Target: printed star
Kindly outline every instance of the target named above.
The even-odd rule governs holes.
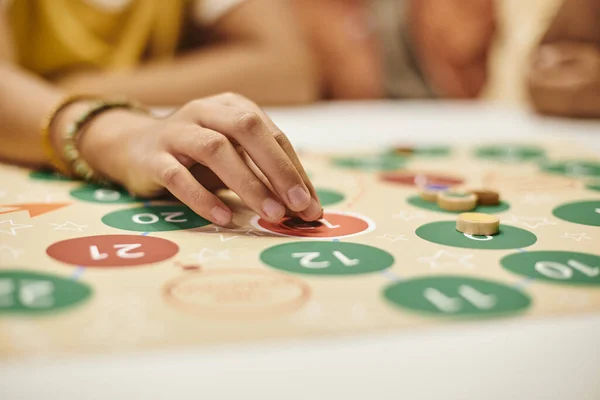
[[[523,204],[538,205],[548,203],[554,200],[554,197],[548,194],[527,193],[521,200]]]
[[[573,239],[579,242],[580,241],[583,239],[590,240],[591,238],[585,233],[574,234],[570,233],[566,233],[558,237],[561,238]]]
[[[54,230],[65,230],[72,231],[81,232],[86,228],[89,226],[85,225],[78,225],[72,222],[68,221],[62,224],[54,223],[48,223],[51,225],[55,226]]]
[[[382,239],[386,239],[391,241],[392,242],[398,241],[400,240],[405,241],[409,240],[405,238],[405,235],[397,235],[389,234],[385,234],[382,236],[378,236],[375,238]]]
[[[230,260],[230,250],[217,251],[207,248],[203,248],[197,253],[191,254],[190,257],[193,257],[197,262],[202,263],[209,261],[224,260]]]
[[[460,266],[471,269],[476,266],[470,261],[473,257],[472,253],[463,255],[455,254],[450,253],[444,250],[440,250],[432,256],[428,257],[419,257],[418,260],[420,262],[429,264],[430,268],[435,269],[443,268],[445,267]]]
[[[0,233],[5,233],[14,236],[16,236],[16,229],[20,229],[33,227],[33,225],[17,224],[16,224],[11,220],[3,220],[5,221],[0,221]],[[8,230],[2,229],[4,225]]]
[[[399,218],[405,221],[410,221],[414,220],[425,219],[425,213],[421,212],[401,211],[398,213],[393,215],[394,218]]]
[[[7,253],[11,255],[13,259],[17,259],[18,257],[24,253],[24,250],[22,249],[10,247],[10,246],[6,244],[2,244],[1,246],[0,244],[0,257],[3,253]]]
[[[541,226],[552,225],[556,225],[556,222],[551,221],[546,217],[528,217],[512,216],[511,219],[502,221],[504,224],[505,222],[512,223],[521,223],[530,229],[535,229]]]

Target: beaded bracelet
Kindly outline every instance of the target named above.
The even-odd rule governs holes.
[[[138,111],[147,113],[148,111],[137,104],[129,101],[97,101],[92,104],[90,108],[68,127],[63,140],[63,153],[65,158],[70,166],[70,170],[77,176],[83,180],[105,186],[111,186],[110,180],[97,174],[81,156],[78,146],[82,136],[83,128],[102,113],[110,110],[120,108]]]
[[[57,104],[53,108],[47,115],[42,122],[41,127],[41,135],[42,145],[46,156],[54,169],[66,176],[70,176],[69,166],[56,153],[52,143],[51,132],[51,128],[59,113],[67,107],[72,104],[80,101],[97,99],[97,97],[90,95],[79,95],[71,95],[66,97]]]

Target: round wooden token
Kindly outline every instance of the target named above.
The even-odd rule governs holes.
[[[493,215],[482,213],[471,212],[469,213],[463,213],[459,215],[456,224],[456,230],[466,234],[477,235],[494,235],[498,233],[499,229],[499,219]]]
[[[429,185],[425,185],[419,194],[422,199],[429,202],[437,202],[438,194],[448,189],[448,186],[444,185],[437,185],[431,184]]]
[[[424,200],[428,202],[431,202],[435,203],[437,200],[439,191],[423,189],[419,194],[420,197]]]
[[[450,211],[469,211],[473,210],[476,206],[477,202],[477,196],[471,192],[455,191],[445,191],[438,194],[437,203],[439,207],[445,210]]]
[[[476,195],[477,195],[477,203],[480,205],[498,205],[500,201],[500,196],[498,192],[492,190],[486,189],[479,189],[475,190],[470,191]]]
[[[414,147],[408,146],[398,146],[394,148],[394,153],[398,155],[402,155],[407,156],[412,155],[414,152]]]

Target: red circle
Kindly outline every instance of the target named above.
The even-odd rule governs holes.
[[[89,267],[113,267],[136,266],[161,262],[174,256],[180,250],[176,244],[168,240],[160,238],[137,235],[99,235],[65,240],[55,243],[48,247],[46,251],[49,256],[63,263]]]
[[[370,225],[368,221],[360,217],[352,215],[332,212],[325,212],[323,218],[316,224],[298,224],[298,228],[294,228],[291,222],[292,218],[287,217],[278,223],[272,223],[259,218],[258,223],[259,226],[268,231],[288,236],[315,238],[332,238],[352,235],[363,232],[369,229]]]
[[[390,172],[381,174],[381,179],[387,182],[394,183],[402,185],[411,186],[438,185],[445,185],[450,186],[461,185],[464,181],[462,178],[434,173],[424,173],[404,171],[397,171],[395,172]]]

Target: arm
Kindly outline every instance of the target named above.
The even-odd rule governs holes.
[[[214,28],[216,34],[223,40],[208,47],[199,49],[190,54],[181,56],[170,62],[146,64],[127,72],[85,74],[65,81],[64,86],[77,91],[91,91],[104,94],[121,93],[147,103],[161,106],[179,104],[200,97],[227,91],[235,91],[261,104],[273,105],[306,103],[316,100],[318,94],[316,73],[308,50],[305,46],[302,34],[295,27],[295,20],[286,1],[258,0],[248,0],[221,18]]]
[[[232,218],[231,209],[210,190],[226,186],[236,192],[247,205],[263,218],[275,222],[280,220],[289,209],[308,221],[321,218],[322,210],[315,191],[289,141],[257,105],[239,95],[226,94],[217,97],[194,100],[167,117],[159,119],[152,116],[121,110],[108,111],[95,118],[84,128],[85,132],[78,145],[82,157],[96,171],[123,186],[137,196],[152,196],[167,190],[198,214],[219,225],[228,225]],[[14,65],[7,58],[0,58],[0,159],[35,167],[50,166],[40,140],[40,123],[64,95],[60,90]],[[67,130],[67,126],[90,107],[86,102],[79,102],[67,107],[57,115],[51,130],[52,144],[57,153],[61,153],[61,139]],[[0,29],[7,27],[0,7]],[[6,43],[0,42],[0,54],[6,54]]]

